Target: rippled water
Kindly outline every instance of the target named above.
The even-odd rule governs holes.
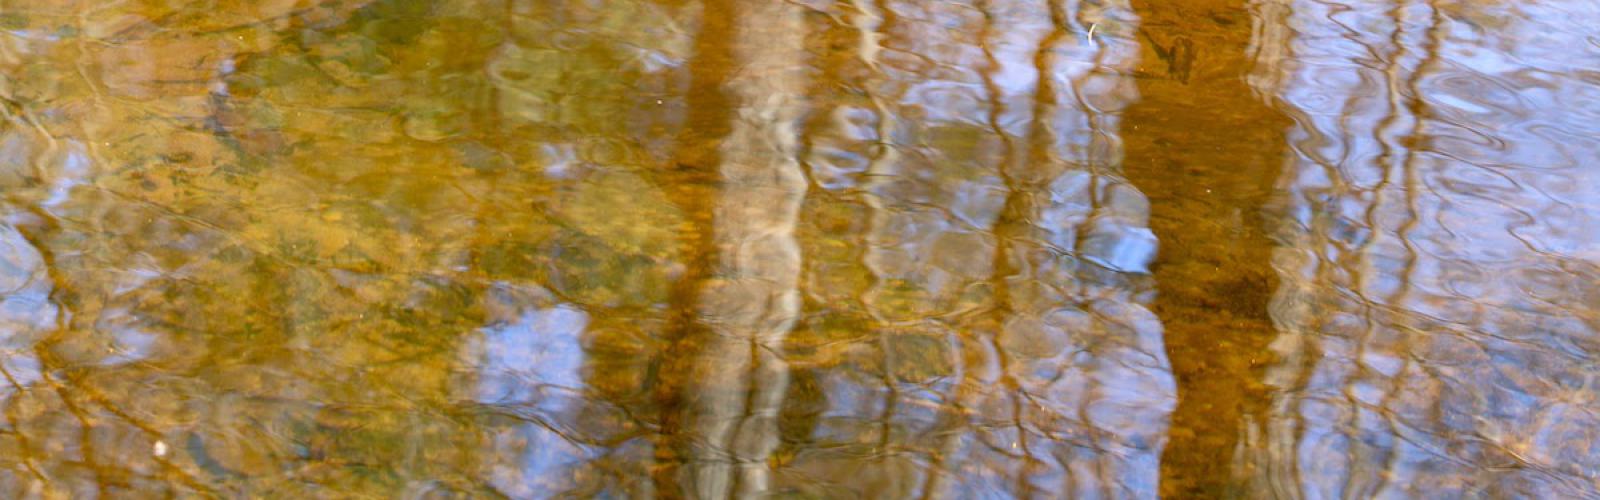
[[[939,2],[915,0],[0,0],[0,497],[23,498],[208,496],[297,498],[588,497],[746,498],[1591,497],[1600,495],[1600,7],[1590,0],[1104,0]]]

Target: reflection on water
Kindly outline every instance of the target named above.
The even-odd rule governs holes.
[[[1297,497],[1452,494],[1486,496],[1579,496],[1600,488],[1594,398],[1596,230],[1586,165],[1597,156],[1600,45],[1586,29],[1600,14],[1585,2],[1337,3],[1285,0],[1148,1],[402,0],[123,2],[0,0],[0,490],[7,496],[516,497],[1148,497],[1175,493]],[[1225,195],[1189,211],[1190,184],[1237,181],[1220,137],[1270,137],[1254,147],[1288,152],[1276,203]],[[1175,104],[1243,79],[1294,125],[1212,116]],[[1211,348],[1207,334],[1230,346],[1273,345],[1270,369],[1206,371],[1202,356],[1242,367],[1267,353]],[[1172,168],[1125,164],[1125,143],[1160,148]],[[1220,491],[1166,483],[1219,470],[1206,463],[1232,465]],[[1265,382],[1250,410],[1209,411],[1193,401],[1230,400]],[[1194,265],[1221,246],[1274,258]],[[1218,63],[1247,57],[1217,41],[1250,38],[1254,68]],[[1264,280],[1271,265],[1281,281],[1277,295],[1238,292]],[[1260,329],[1208,329],[1248,315],[1263,310]]]
[[[1267,376],[1279,391],[1259,439],[1260,494],[1273,496],[1342,497],[1470,496],[1552,498],[1593,495],[1600,480],[1595,362],[1600,323],[1594,308],[1600,270],[1594,162],[1600,152],[1599,45],[1580,43],[1600,14],[1593,2],[1387,2],[1345,6],[1289,0],[1257,3],[1263,35],[1257,89],[1280,103],[1296,124],[1287,137],[1294,151],[1282,180],[1284,229],[1275,262],[1284,283],[1273,303],[1282,360]]]
[[[1136,95],[1132,80],[1137,19],[1125,4],[1017,2],[977,5],[861,2],[834,7],[849,24],[831,27],[824,37],[851,50],[823,69],[826,86],[855,91],[820,93],[805,156],[818,188],[801,217],[806,244],[807,320],[791,351],[807,387],[804,427],[784,431],[791,439],[793,490],[824,496],[1038,496],[1057,492],[1091,496],[1153,496],[1166,419],[1175,398],[1157,320],[1143,306],[1150,288],[1143,275],[1155,249],[1144,196],[1119,177],[1118,114]]]

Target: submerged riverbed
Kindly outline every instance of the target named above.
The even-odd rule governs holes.
[[[1588,0],[1102,0],[1095,1],[747,0],[0,0],[0,496],[14,498],[184,497],[351,498],[513,497],[1079,498],[1584,497],[1600,485],[1600,5]]]

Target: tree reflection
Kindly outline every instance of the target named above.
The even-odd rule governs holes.
[[[954,497],[1000,495],[1152,496],[1174,393],[1157,321],[1146,308],[1155,239],[1147,228],[1148,200],[1120,176],[1119,113],[1136,98],[1131,79],[1137,21],[1123,2],[852,3],[431,0],[284,1],[199,6],[30,2],[4,21],[3,223],[0,227],[0,323],[4,328],[4,491],[42,495],[413,496],[429,495],[746,497],[769,494]]]
[[[1592,139],[1568,140],[1568,134],[1593,133],[1597,111],[1581,96],[1594,93],[1596,84],[1579,76],[1581,60],[1594,60],[1594,47],[1573,48],[1558,40],[1582,31],[1574,19],[1596,15],[1595,7],[1571,2],[1475,4],[1392,2],[1356,5],[1290,1],[1258,3],[1257,86],[1297,120],[1290,135],[1294,151],[1282,190],[1285,222],[1277,262],[1284,284],[1272,306],[1282,334],[1275,345],[1284,360],[1268,378],[1280,389],[1271,421],[1252,448],[1256,492],[1276,496],[1580,496],[1595,489],[1595,403],[1583,395],[1596,375],[1590,355],[1595,337],[1593,307],[1587,302],[1595,269],[1586,207],[1594,203],[1582,160],[1600,148]]]
[[[825,93],[808,139],[807,165],[821,191],[804,216],[813,266],[807,269],[808,323],[792,337],[802,364],[811,365],[824,401],[806,403],[809,443],[793,443],[792,488],[819,494],[944,497],[1055,492],[1116,496],[1151,495],[1173,391],[1156,319],[1142,308],[1142,273],[1154,249],[1144,198],[1118,177],[1117,112],[1134,98],[1130,77],[1135,21],[1126,6],[1000,2],[976,5],[855,2],[833,10],[856,32],[833,35],[856,55],[825,67],[838,86],[862,93]],[[860,254],[859,266],[840,265],[839,259]]]
[[[725,83],[736,105],[732,127],[719,152],[719,188],[712,215],[716,259],[711,282],[703,287],[699,308],[701,320],[708,328],[700,340],[687,390],[689,469],[688,491],[695,498],[751,497],[770,493],[770,460],[778,441],[778,416],[789,378],[784,342],[799,314],[797,283],[802,258],[794,234],[797,213],[807,187],[796,156],[799,138],[796,128],[803,110],[804,64],[802,45],[806,32],[801,7],[783,2],[763,1],[742,4],[723,14],[733,16],[732,56],[738,69]]]

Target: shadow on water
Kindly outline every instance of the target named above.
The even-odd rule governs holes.
[[[1241,495],[1230,456],[1243,445],[1242,436],[1264,423],[1270,391],[1263,382],[1264,370],[1274,359],[1267,347],[1276,334],[1267,309],[1278,280],[1272,268],[1269,226],[1275,208],[1269,204],[1287,149],[1285,138],[1289,121],[1254,94],[1243,78],[1255,65],[1249,54],[1253,23],[1245,1],[1134,1],[1133,8],[1140,14],[1143,48],[1137,73],[1141,100],[1127,111],[1123,135],[1128,151],[1124,169],[1131,181],[1151,198],[1151,225],[1163,247],[1154,271],[1158,293],[1153,309],[1165,324],[1166,344],[1178,385],[1178,404],[1172,418],[1169,444],[1162,457],[1162,494],[1175,497],[1214,497]]]
[[[679,244],[690,259],[683,274],[673,285],[668,304],[674,312],[666,331],[665,348],[654,354],[647,377],[657,405],[657,437],[655,441],[654,490],[658,495],[670,497],[686,491],[681,479],[683,462],[693,459],[685,440],[686,396],[699,350],[694,341],[709,334],[697,315],[702,288],[712,275],[716,247],[711,226],[716,167],[721,161],[717,145],[727,134],[732,120],[729,99],[722,87],[735,63],[730,44],[723,43],[732,36],[737,18],[735,6],[723,1],[703,2],[698,29],[693,36],[692,54],[686,62],[691,92],[685,96],[686,117],[678,141],[673,169],[665,176],[676,189],[669,190],[669,198],[692,222],[691,229],[681,231]]]

